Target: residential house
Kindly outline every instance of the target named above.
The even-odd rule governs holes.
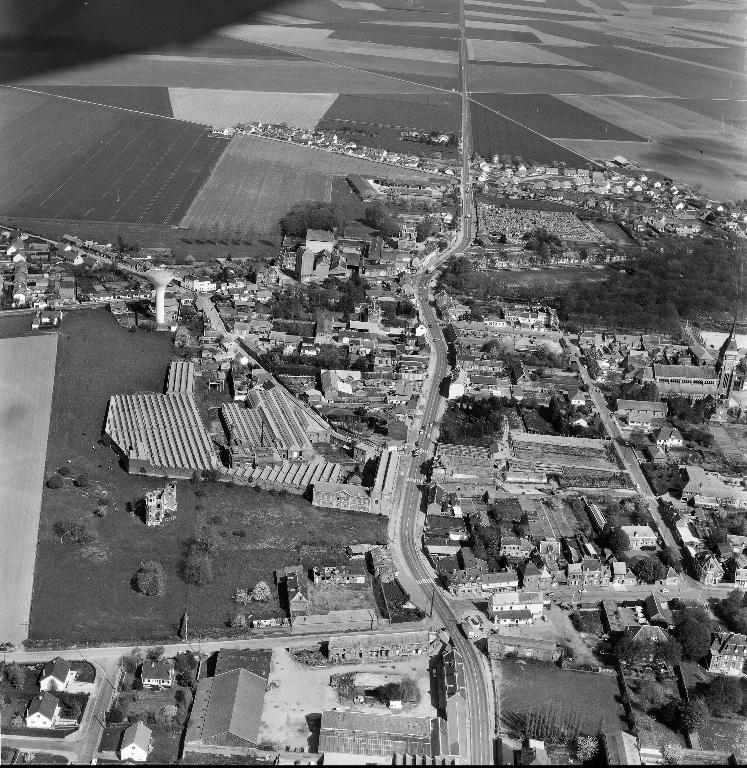
[[[609,570],[601,561],[595,558],[586,558],[577,563],[569,563],[567,566],[567,582],[569,587],[574,587],[582,588],[606,586],[609,584],[610,575]]]
[[[175,675],[173,662],[168,659],[161,659],[157,661],[144,661],[141,667],[141,680],[144,687],[155,689],[168,688],[173,685]]]
[[[511,536],[502,536],[500,546],[500,555],[509,558],[516,558],[523,559],[529,556],[534,548],[532,544],[527,538]]]
[[[711,553],[707,551],[701,551],[694,554],[694,568],[696,577],[702,583],[708,585],[713,585],[721,582],[724,576],[724,569],[716,557]]]
[[[69,683],[75,679],[75,673],[71,669],[70,662],[59,657],[57,657],[52,660],[47,662],[44,666],[39,679],[39,686],[42,691],[64,691]]]
[[[146,762],[149,754],[153,748],[152,732],[141,720],[127,727],[122,735],[122,739],[119,750],[120,754],[120,760],[125,761],[142,762]]]
[[[639,549],[645,547],[655,547],[657,542],[657,534],[647,525],[629,526],[621,526],[621,530],[627,535],[630,542],[630,549]]]
[[[306,615],[308,608],[307,578],[302,565],[296,565],[277,570],[275,576],[279,591],[284,587],[286,604],[290,618],[292,619],[296,616]]]
[[[666,627],[670,627],[674,625],[674,620],[672,612],[668,607],[667,602],[661,598],[658,594],[653,593],[644,600],[644,609],[646,616],[650,623]]]
[[[657,430],[655,434],[656,445],[660,448],[671,449],[684,447],[684,438],[678,429],[668,426],[664,426]]]
[[[740,675],[744,674],[747,661],[747,636],[735,633],[722,633],[714,637],[710,649],[708,667],[709,671],[721,674],[732,675]]]
[[[606,758],[606,764],[610,766],[623,765],[641,765],[642,763],[637,737],[621,730],[617,730],[603,734],[603,738],[604,750]]]
[[[26,726],[32,728],[50,729],[54,727],[59,717],[60,705],[57,698],[47,691],[44,691],[33,698],[28,705],[25,718]]]
[[[541,567],[531,561],[519,566],[519,573],[521,577],[521,583],[522,589],[533,591],[544,591],[550,588],[552,581],[552,577],[546,566],[542,562]]]
[[[502,593],[493,593],[488,604],[488,617],[492,620],[495,627],[525,624],[531,623],[542,614],[544,606],[541,593],[521,590]]]
[[[314,584],[366,584],[366,569],[364,564],[360,563],[352,563],[348,565],[336,566],[313,566],[312,575]]]

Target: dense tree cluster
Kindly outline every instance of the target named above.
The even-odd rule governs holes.
[[[710,647],[712,626],[710,618],[706,610],[699,606],[685,605],[674,612],[675,627],[674,634],[681,644],[684,658],[691,661],[700,661],[708,652]]]
[[[165,594],[166,582],[165,572],[162,565],[156,561],[149,561],[142,564],[138,569],[133,577],[132,582],[133,588],[138,592],[146,596],[159,596]]]
[[[539,263],[549,263],[553,257],[560,255],[562,252],[562,243],[558,236],[544,228],[539,228],[530,232],[525,235],[525,248],[534,252]]]
[[[732,278],[739,271],[741,249],[735,240],[692,239],[671,237],[656,241],[623,265],[611,267],[603,285],[596,284],[587,286],[570,285],[561,296],[560,309],[562,316],[576,324],[600,324],[626,330],[649,330],[670,333],[678,333],[681,317],[697,318],[703,315],[731,312],[738,297],[738,282]]]
[[[727,597],[718,602],[716,608],[718,614],[730,630],[747,635],[747,598],[744,591],[737,589],[730,591]]]
[[[345,227],[346,220],[342,213],[331,204],[324,202],[305,202],[295,205],[280,221],[280,225],[283,235],[287,235],[301,237],[305,236],[307,229],[313,229],[329,231],[337,229],[341,230]]]
[[[377,231],[380,236],[386,239],[395,237],[399,234],[400,228],[399,222],[390,215],[385,207],[382,203],[377,201],[366,207],[363,220],[366,225]]]
[[[181,568],[181,574],[184,581],[194,586],[204,586],[211,583],[214,578],[214,568],[217,551],[217,539],[210,529],[206,529],[198,535],[188,540],[185,546],[185,553]]]
[[[504,414],[510,407],[506,399],[494,396],[482,399],[465,396],[450,404],[444,416],[441,427],[440,436],[441,441],[447,443],[467,443],[480,444],[490,442],[493,437],[503,429]]]

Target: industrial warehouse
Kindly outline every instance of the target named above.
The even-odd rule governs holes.
[[[314,506],[389,515],[399,466],[399,451],[395,448],[384,449],[378,457],[365,455],[374,462],[370,487],[363,487],[356,473],[351,478],[349,466],[325,459],[314,447],[332,442],[347,445],[347,441],[309,406],[304,404],[269,375],[257,378],[242,401],[225,403],[219,409],[226,442],[224,451],[228,466],[220,458],[220,441],[215,432],[218,422],[212,422],[210,435],[201,416],[195,393],[195,379],[201,375],[192,361],[172,360],[164,380],[164,393],[143,393],[111,396],[104,431],[129,473],[182,478],[213,472],[231,482],[270,491],[283,491],[302,496],[308,492]]]

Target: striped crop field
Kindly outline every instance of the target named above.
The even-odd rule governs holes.
[[[275,231],[279,220],[295,203],[303,201],[331,201],[332,177],[351,174],[390,175],[397,169],[376,162],[289,143],[248,135],[235,135],[206,183],[180,223],[184,227],[212,227],[231,230],[252,226],[261,234]],[[428,177],[417,172],[407,171],[405,175]]]

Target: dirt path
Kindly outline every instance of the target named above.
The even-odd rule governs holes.
[[[33,585],[36,551],[57,349],[57,334],[45,334],[40,336],[0,339],[0,532],[0,642],[19,644],[27,637]]]

